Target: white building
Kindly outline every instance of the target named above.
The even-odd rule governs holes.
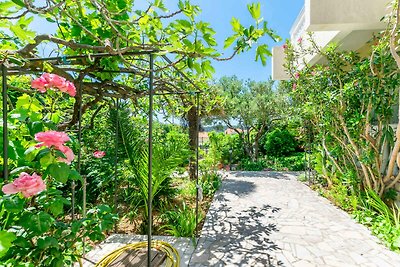
[[[290,40],[293,45],[296,45],[299,38],[303,40],[302,46],[307,46],[307,32],[312,32],[314,41],[321,48],[326,47],[329,43],[334,42],[338,44],[340,49],[358,51],[362,54],[363,53],[369,52],[367,42],[372,38],[373,34],[384,30],[387,25],[381,20],[388,12],[390,0],[305,0],[305,4],[294,23],[290,32],[291,37]],[[285,63],[285,56],[283,47],[279,46],[272,49],[272,79],[277,80],[286,80],[290,78],[282,65]],[[307,56],[306,61],[311,64],[320,63],[321,57],[316,54]]]

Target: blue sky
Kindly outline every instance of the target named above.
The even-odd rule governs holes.
[[[233,16],[239,19],[243,25],[249,25],[252,19],[247,10],[246,4],[257,1],[241,0],[197,0],[196,2],[201,6],[202,10],[201,19],[210,22],[217,32],[217,41],[222,44],[225,38],[232,33],[231,28],[230,21]],[[268,23],[269,27],[276,31],[282,37],[283,41],[279,43],[272,42],[268,36],[262,41],[267,43],[271,48],[276,45],[281,45],[285,39],[289,38],[289,32],[292,25],[304,4],[304,0],[261,0],[262,15]],[[271,58],[268,59],[267,66],[262,66],[261,62],[255,62],[255,51],[251,51],[239,55],[232,60],[227,62],[215,62],[214,66],[216,69],[216,78],[226,75],[235,75],[242,79],[250,79],[258,81],[267,80],[271,74]],[[228,51],[227,55],[231,55]]]
[[[201,7],[202,12],[199,19],[210,23],[217,33],[216,39],[222,46],[226,37],[232,34],[230,22],[232,17],[238,18],[243,25],[248,26],[253,21],[247,10],[247,4],[258,1],[242,0],[192,0]],[[261,0],[262,15],[272,29],[283,38],[282,42],[278,43],[273,42],[269,37],[265,37],[262,41],[268,44],[271,48],[276,45],[281,45],[283,41],[288,38],[290,29],[299,12],[304,4],[304,0]],[[250,51],[240,54],[230,61],[220,62],[214,62],[213,65],[216,69],[215,78],[219,78],[226,75],[227,76],[235,75],[242,79],[250,79],[258,81],[267,80],[271,74],[271,58],[268,59],[267,66],[262,66],[261,62],[255,62],[255,51]],[[43,24],[46,20],[37,20],[33,22],[33,28],[39,32],[48,33],[53,33],[55,29],[54,25],[48,26]],[[138,7],[143,6],[147,6],[147,1],[141,0],[135,0]],[[224,52],[227,57],[231,54],[231,49]],[[165,0],[170,7],[172,0]],[[176,8],[171,8],[172,12]],[[172,2],[177,3],[177,1]]]

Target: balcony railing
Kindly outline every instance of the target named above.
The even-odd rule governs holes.
[[[303,5],[303,7],[295,21],[290,31],[291,41],[293,44],[297,42],[298,39],[302,36],[305,31],[306,26],[305,21],[306,23],[305,12],[305,8]]]

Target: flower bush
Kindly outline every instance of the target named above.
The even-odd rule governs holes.
[[[94,207],[88,211],[86,217],[78,216],[72,220],[70,215],[71,205],[71,195],[69,184],[73,181],[78,184],[83,180],[74,167],[74,153],[72,148],[76,146],[68,134],[64,132],[56,131],[56,118],[60,113],[55,108],[57,103],[61,108],[74,103],[70,99],[59,96],[64,93],[74,97],[77,91],[72,83],[57,75],[45,73],[31,82],[31,87],[37,89],[40,93],[33,96],[22,94],[17,97],[14,109],[10,111],[8,119],[9,129],[9,156],[10,180],[1,185],[4,195],[0,196],[0,266],[70,266],[79,259],[83,252],[82,244],[85,240],[98,241],[105,237],[104,232],[112,229],[117,217],[111,213],[111,209],[104,205]],[[4,155],[1,155],[0,160],[3,160]]]

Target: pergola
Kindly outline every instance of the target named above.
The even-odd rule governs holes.
[[[152,166],[153,144],[153,119],[154,115],[153,102],[154,96],[161,95],[192,95],[196,97],[196,104],[197,127],[195,176],[196,180],[196,225],[198,224],[199,178],[199,170],[198,166],[199,154],[198,134],[199,130],[199,95],[203,92],[191,79],[176,66],[176,62],[171,61],[163,51],[149,50],[137,50],[117,53],[93,53],[82,55],[46,57],[37,57],[24,59],[24,65],[13,64],[8,62],[1,62],[2,82],[3,143],[8,144],[8,127],[7,123],[8,113],[7,101],[9,85],[6,80],[8,76],[16,75],[35,74],[41,72],[43,64],[51,64],[55,73],[70,80],[74,80],[77,85],[77,91],[74,107],[74,113],[70,121],[58,127],[64,129],[77,124],[78,140],[79,148],[82,142],[82,116],[86,110],[104,98],[117,99],[116,106],[118,115],[118,99],[129,99],[148,96],[149,107],[148,112],[148,193],[147,210],[148,214],[147,245],[147,263],[149,267],[152,259],[151,254],[152,228]],[[103,80],[98,77],[97,73],[124,74],[133,75],[140,78],[137,83],[143,85],[146,79],[148,80],[146,90],[139,90],[113,80]],[[155,77],[155,73],[161,73],[168,68],[173,68],[182,80],[190,84],[195,89],[191,91],[185,91],[181,89],[167,78]],[[138,60],[140,66],[123,67],[121,63],[116,70],[107,70],[99,64],[100,60],[119,56],[125,63],[133,59]],[[6,182],[9,176],[8,161],[8,146],[4,145],[3,150],[4,157],[3,164],[3,177]],[[86,217],[86,179],[83,183],[83,190],[82,217]],[[72,219],[75,219],[75,182],[73,181],[71,186],[72,196]],[[167,65],[155,67],[155,56],[159,56],[165,61]],[[77,171],[81,172],[81,147],[78,152],[76,165]],[[91,102],[83,104],[83,94],[95,97]],[[118,152],[115,156],[115,166],[114,175],[117,175]],[[117,150],[118,143],[116,140],[115,145]],[[85,77],[91,79],[84,81]]]

